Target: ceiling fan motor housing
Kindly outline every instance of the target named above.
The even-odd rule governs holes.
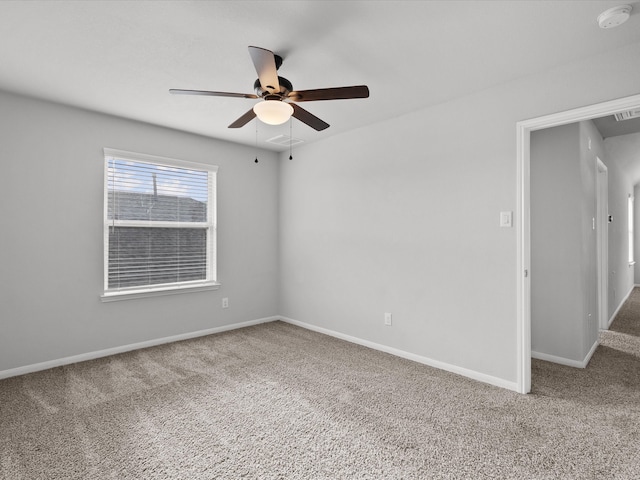
[[[278,80],[280,89],[279,93],[275,94],[285,98],[289,93],[293,91],[293,87],[290,81],[283,77],[278,76]],[[256,93],[259,97],[264,97],[267,95],[275,95],[267,90],[263,89],[260,82],[260,79],[256,79],[254,83],[254,89]]]

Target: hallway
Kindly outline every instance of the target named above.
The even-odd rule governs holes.
[[[532,359],[532,394],[562,398],[593,406],[611,414],[618,408],[627,408],[640,416],[640,287],[635,287],[612,323],[609,330],[600,332],[600,344],[586,368],[582,369],[565,366],[540,360]]]

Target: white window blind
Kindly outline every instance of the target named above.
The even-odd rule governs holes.
[[[105,265],[105,295],[136,293],[199,287],[216,284],[215,265],[215,185],[217,167],[148,155],[105,149],[105,209],[104,213]]]

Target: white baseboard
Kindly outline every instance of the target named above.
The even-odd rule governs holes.
[[[635,287],[640,287],[640,285],[634,284],[627,293],[622,299],[614,312],[608,321],[607,329],[608,328],[609,328],[617,315],[624,304],[628,299],[632,292]]]
[[[585,363],[584,364],[585,369],[591,359],[597,348],[600,344],[599,340],[596,340],[592,346],[590,350],[583,361]]]
[[[596,341],[590,350],[582,361],[570,359],[549,354],[538,352],[531,351],[532,358],[551,362],[577,368],[586,368],[591,358],[599,345],[599,341]]]
[[[461,367],[366,340],[285,317],[279,316],[273,316],[250,321],[182,334],[106,349],[20,367],[0,371],[0,379],[22,375],[57,367],[90,360],[135,350],[159,345],[213,334],[279,320],[313,331],[324,334],[350,342],[443,370],[447,371],[478,381],[518,392],[518,387],[517,383]]]
[[[22,375],[57,367],[122,353],[154,346],[208,335],[274,321],[281,319],[276,316],[217,327],[209,329],[192,332],[126,345],[62,358],[30,365],[0,371],[0,379]]]
[[[476,371],[453,365],[408,352],[384,345],[372,342],[331,330],[285,317],[279,317],[282,321],[288,323],[350,342],[377,350],[410,360],[436,368],[447,371],[478,381],[518,392],[518,386],[516,382],[511,382],[504,379],[484,374]]]

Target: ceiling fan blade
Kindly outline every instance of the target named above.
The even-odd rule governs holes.
[[[256,117],[256,115],[252,108],[250,110],[228,126],[228,128],[239,128],[245,125],[254,118]]]
[[[195,90],[171,89],[168,91],[172,94],[192,95],[215,96],[245,98],[255,99],[258,98],[257,95],[253,94],[234,93],[224,92],[211,91]]]
[[[329,127],[330,125],[322,120],[301,107],[293,103],[289,104],[293,107],[294,111],[292,115],[299,120],[317,131],[321,131]]]
[[[273,52],[259,47],[249,46],[248,49],[255,68],[257,72],[262,88],[270,93],[279,93],[280,91],[279,83],[278,79],[276,61]]]
[[[328,88],[297,91],[293,91],[288,94],[288,98],[295,102],[342,99],[369,98],[369,88],[365,85],[361,85],[359,86],[355,86]]]

